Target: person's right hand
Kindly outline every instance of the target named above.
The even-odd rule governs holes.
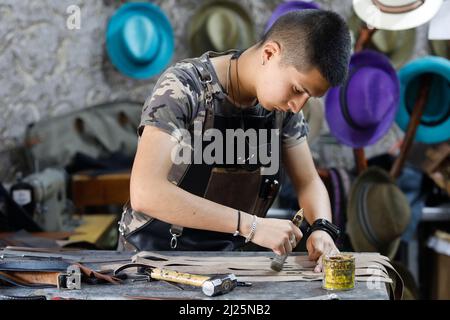
[[[260,246],[273,250],[273,252],[279,255],[282,255],[290,253],[301,239],[303,235],[299,228],[293,224],[291,220],[270,218],[257,218],[256,230],[252,242]],[[292,242],[295,236],[295,243]]]

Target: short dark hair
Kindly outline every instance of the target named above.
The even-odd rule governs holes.
[[[332,11],[313,9],[291,11],[279,17],[271,27],[263,36],[259,44],[261,46],[270,40],[278,42],[282,47],[282,62],[288,65],[293,65],[298,71],[307,71],[314,67],[318,69],[321,74],[328,82],[330,86],[337,86],[343,83],[346,79],[351,51],[351,40],[349,30],[346,23],[340,15]]]

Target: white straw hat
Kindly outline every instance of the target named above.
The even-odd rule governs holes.
[[[438,11],[444,0],[353,0],[353,7],[357,15],[370,27],[387,30],[402,30],[414,28],[423,24],[431,20]]]

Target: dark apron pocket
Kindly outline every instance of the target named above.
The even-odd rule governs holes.
[[[214,202],[239,210],[249,213],[252,212],[253,208],[258,197],[262,178],[260,173],[260,169],[251,172],[244,170],[229,170],[222,168],[213,168],[205,194],[205,198]]]

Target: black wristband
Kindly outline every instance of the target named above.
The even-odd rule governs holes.
[[[241,213],[240,215],[240,210],[238,210],[238,218],[236,231],[233,234],[233,236],[238,236],[240,233],[240,219]]]
[[[309,236],[313,231],[319,230],[324,231],[328,233],[335,242],[339,237],[341,232],[340,231],[338,227],[327,220],[325,219],[317,219],[309,228],[307,233],[309,238]]]

